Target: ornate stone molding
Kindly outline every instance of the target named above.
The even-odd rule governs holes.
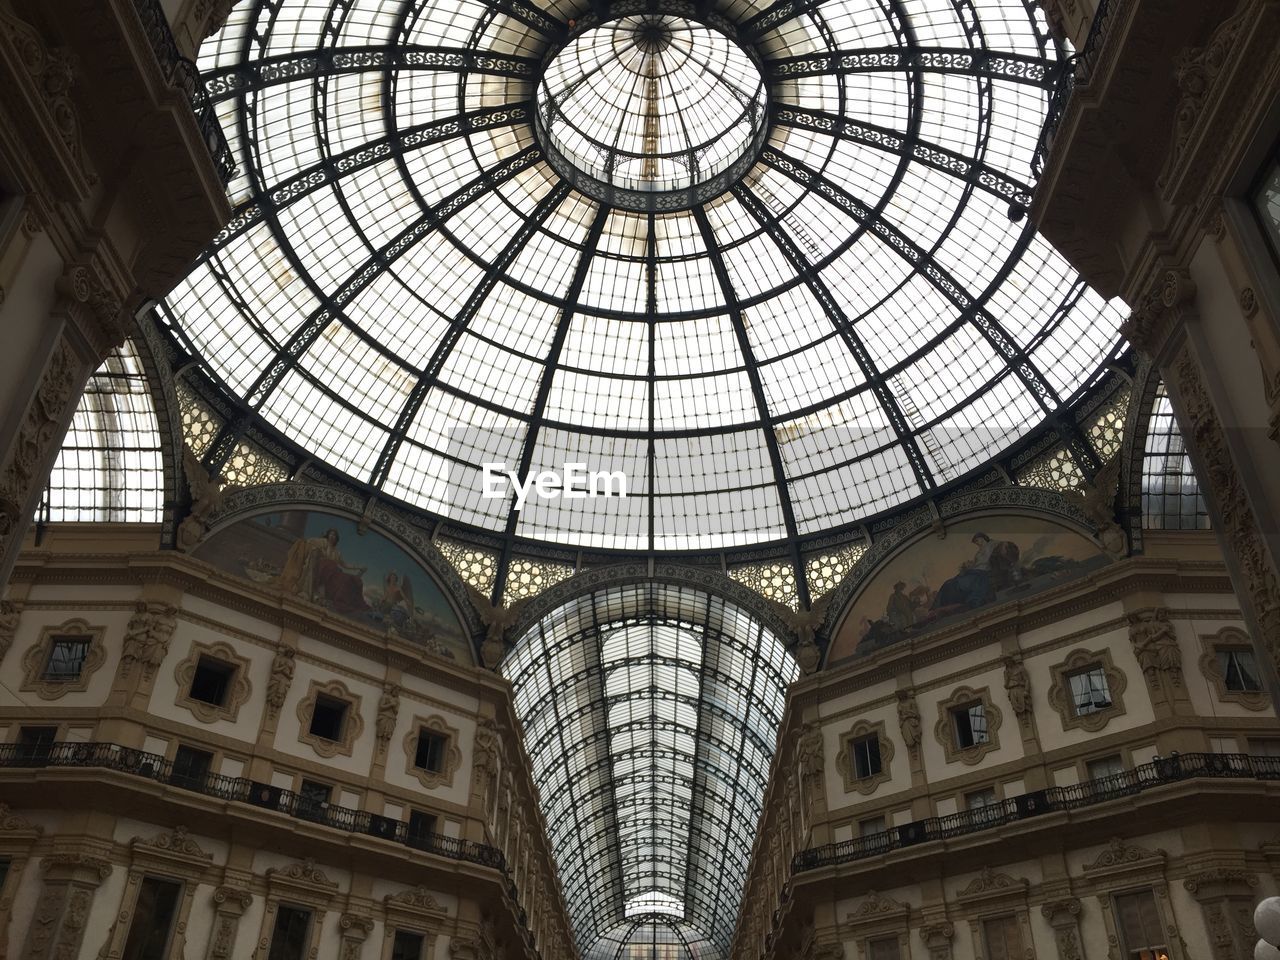
[[[908,918],[911,911],[910,905],[882,895],[871,889],[844,919],[846,923],[855,925],[883,919],[901,919],[904,923]]]
[[[952,954],[952,940],[954,936],[954,926],[949,920],[941,919],[935,919],[921,924],[919,928],[919,935],[927,950],[930,960],[951,960]]]
[[[337,890],[338,884],[330,879],[316,864],[314,859],[308,858],[303,861],[294,862],[283,867],[268,868],[265,873],[269,882],[299,884],[325,891]]]
[[[938,718],[934,728],[935,739],[942,746],[946,762],[959,761],[967,765],[977,764],[989,753],[999,749],[999,732],[1002,722],[1002,713],[992,702],[989,688],[985,687],[976,689],[961,685],[946,698],[938,703]],[[958,741],[953,712],[971,703],[981,703],[987,723],[986,740],[967,747],[961,747]]]
[[[293,647],[283,644],[278,647],[272,662],[265,695],[267,714],[270,719],[275,719],[284,704],[291,686],[296,667],[295,661],[296,652]]]
[[[1189,441],[1205,466],[1206,480],[1222,521],[1222,535],[1227,549],[1236,559],[1245,583],[1243,600],[1247,601],[1256,621],[1262,648],[1271,659],[1274,670],[1280,670],[1280,585],[1273,560],[1259,530],[1257,520],[1230,452],[1225,432],[1209,397],[1198,367],[1189,347],[1185,346],[1171,365],[1171,379],[1183,403],[1185,416],[1191,425]]]
[[[890,765],[894,755],[894,745],[887,735],[884,721],[859,720],[848,730],[841,735],[841,748],[836,757],[837,768],[843,777],[845,792],[856,792],[863,795],[871,795],[880,784],[891,779]],[[852,749],[855,742],[873,736],[877,742],[880,761],[880,770],[865,777],[857,777]]]
[[[386,683],[379,700],[375,722],[375,737],[379,756],[384,754],[395,729],[400,702],[400,688],[394,684]]]
[[[212,723],[222,720],[234,722],[241,706],[249,700],[252,692],[252,684],[249,678],[250,661],[237,653],[236,648],[227,642],[217,641],[209,644],[193,642],[186,658],[175,665],[174,676],[177,687],[175,704],[188,710],[202,723]],[[230,666],[232,671],[227,686],[224,702],[220,705],[190,697],[192,681],[202,656]]]
[[[355,742],[363,731],[364,723],[360,713],[361,697],[353,693],[339,680],[324,682],[312,680],[307,694],[297,704],[296,713],[300,724],[299,741],[310,745],[319,756],[329,758],[340,755],[351,757]],[[310,729],[314,710],[320,696],[326,696],[346,703],[338,739],[333,740],[313,734]]]
[[[64,421],[77,399],[77,389],[88,366],[81,363],[67,339],[62,336],[53,348],[43,376],[20,424],[12,444],[8,461],[0,466],[0,557],[13,550],[12,542],[23,535],[26,527],[26,505],[34,490],[42,483],[55,440],[62,437]]]
[[[185,860],[197,859],[210,860],[213,856],[204,850],[194,838],[189,835],[185,826],[179,825],[169,832],[159,834],[149,839],[135,837],[131,842],[132,846],[145,848]]]
[[[921,716],[913,690],[898,690],[897,695],[897,713],[901,735],[913,759],[918,759],[920,745],[923,737]]]
[[[795,752],[800,779],[802,801],[812,817],[822,808],[825,801],[824,776],[825,762],[823,737],[820,726],[815,723],[808,723],[795,732]]]
[[[1121,328],[1121,334],[1139,350],[1153,357],[1158,357],[1177,324],[1189,308],[1193,310],[1197,289],[1189,271],[1181,267],[1165,268],[1150,289],[1139,301]]]
[[[1163,679],[1167,679],[1175,689],[1181,689],[1183,680],[1181,652],[1178,640],[1167,609],[1155,608],[1129,613],[1128,618],[1130,639],[1134,653],[1152,690],[1158,690]]]
[[[1114,718],[1125,714],[1123,695],[1128,683],[1125,676],[1114,664],[1109,649],[1105,648],[1093,651],[1082,648],[1072,651],[1060,662],[1051,667],[1052,682],[1048,695],[1048,701],[1061,718],[1063,730],[1080,729],[1095,733],[1103,728]],[[1077,713],[1070,687],[1070,676],[1094,666],[1101,667],[1107,683],[1109,703],[1091,712]]]
[[[21,609],[13,602],[9,600],[0,600],[0,660],[1,662],[13,643],[21,617]]]
[[[415,716],[402,742],[406,760],[406,772],[417,779],[426,789],[433,789],[453,786],[454,777],[462,762],[462,754],[459,729],[450,725],[442,715],[432,714],[428,716]],[[419,740],[423,730],[442,736],[445,740],[442,765],[440,771],[430,771],[417,766],[415,762]]]
[[[1168,854],[1162,849],[1150,849],[1119,837],[1112,837],[1106,846],[1092,862],[1084,866],[1085,871],[1102,871],[1141,865],[1150,862],[1164,862]]]
[[[1005,657],[1003,661],[1004,665],[1004,688],[1012,709],[1024,731],[1030,731],[1033,727],[1033,701],[1029,673],[1018,657]]]
[[[1041,907],[1041,913],[1053,930],[1058,960],[1082,960],[1083,954],[1080,940],[1079,917],[1082,910],[1082,903],[1077,897],[1070,896],[1045,902]]]
[[[150,681],[167,655],[170,643],[177,624],[177,610],[173,605],[151,601],[139,600],[135,607],[135,611],[127,626],[123,642],[119,671],[121,678],[129,678],[135,666],[139,668],[144,681]]]
[[[1025,898],[1029,889],[1030,883],[1026,878],[1016,878],[1011,875],[994,871],[988,866],[984,866],[979,875],[957,893],[957,899],[962,902],[1001,896],[1013,895]]]
[[[23,655],[22,663],[24,672],[20,691],[36,693],[42,700],[56,700],[68,693],[86,691],[93,674],[105,663],[106,651],[103,642],[105,627],[91,625],[83,619],[71,619],[59,625],[43,627],[39,640]],[[78,674],[74,678],[50,679],[47,675],[47,668],[54,640],[63,637],[88,640],[88,648]]]

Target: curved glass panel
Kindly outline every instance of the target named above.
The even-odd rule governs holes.
[[[245,0],[202,51],[201,67],[235,147],[240,173],[229,189],[237,213],[164,308],[175,333],[258,422],[361,483],[462,526],[588,548],[656,551],[730,548],[845,529],[967,475],[1072,403],[1118,343],[1119,312],[1099,299],[1021,215],[1031,198],[1030,167],[1059,60],[1036,6],[1023,0],[818,0],[806,3],[723,0],[663,16],[652,33],[634,6],[527,0],[300,0],[287,4]],[[535,497],[520,505],[509,482],[485,487],[485,462],[527,478],[574,463],[627,477],[627,496]],[[555,161],[536,132],[539,88],[567,93],[589,74],[620,102],[568,99],[553,128],[578,129],[581,169]],[[644,177],[646,158],[705,148],[699,174],[729,162],[717,179],[680,190],[626,191],[608,176]],[[737,162],[757,95],[753,69],[769,87],[767,121]],[[649,171],[670,186],[697,179],[674,162]],[[624,144],[637,156],[621,167],[588,144]],[[708,94],[695,103],[674,93],[676,75]],[[683,30],[712,52],[678,58]]]
[[[1199,482],[1189,457],[1163,381],[1157,387],[1146,438],[1142,477],[1143,526],[1149,529],[1209,529],[1211,525]]]
[[[726,956],[737,916],[787,688],[799,671],[779,639],[743,610],[715,596],[682,586],[647,583],[614,587],[574,599],[545,617],[518,641],[501,668],[515,690],[515,700],[579,949],[588,960],[613,960],[650,941],[679,946],[690,958]]]
[[[48,521],[161,523],[164,480],[160,442],[152,397],[141,362],[132,343],[128,341],[114,350],[90,378],[70,424],[51,474],[39,517]]]

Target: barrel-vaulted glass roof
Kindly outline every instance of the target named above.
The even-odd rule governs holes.
[[[738,912],[788,684],[798,676],[798,668],[777,637],[740,607],[691,587],[651,582],[608,588],[574,599],[541,619],[516,644],[501,668],[511,683],[578,946],[585,960],[630,960],[629,948],[659,941],[671,948],[661,955],[696,960],[726,957]]]
[[[236,216],[165,303],[164,316],[220,389],[243,407],[223,432],[263,428],[372,489],[465,527],[594,549],[718,549],[813,536],[854,525],[964,476],[1068,408],[1118,343],[1118,316],[1022,218],[1050,86],[1063,64],[1033,0],[427,0],[243,0],[201,52],[201,65],[239,162],[230,190]],[[518,511],[509,487],[484,489],[484,462],[527,476],[573,463],[626,476],[628,497],[539,498]],[[565,96],[588,88],[616,98],[612,112],[592,97]],[[211,444],[208,460],[235,445]]]

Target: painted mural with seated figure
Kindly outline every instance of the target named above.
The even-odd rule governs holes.
[[[923,634],[957,620],[977,609],[1031,596],[1051,586],[1073,580],[1110,562],[1101,548],[1085,536],[1043,518],[1027,516],[994,516],[965,519],[948,525],[943,539],[932,532],[914,541],[884,563],[859,592],[836,634],[829,657],[830,661],[864,653]]]
[[[451,606],[429,572],[396,543],[374,530],[361,530],[356,522],[344,516],[297,508],[237,521],[213,534],[195,550],[195,556],[237,576],[318,605],[330,611],[427,648],[444,657],[470,663],[469,644]]]

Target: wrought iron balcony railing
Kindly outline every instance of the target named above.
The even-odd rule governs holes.
[[[1064,63],[1064,67],[1058,75],[1050,96],[1046,117],[1032,162],[1032,173],[1037,180],[1041,176],[1055,136],[1065,114],[1075,89],[1090,82],[1119,0],[1100,0],[1083,48]]]
[[[923,843],[967,835],[1050,813],[1079,809],[1137,794],[1159,786],[1194,778],[1280,780],[1280,757],[1251,756],[1247,754],[1197,753],[1171,755],[1116,775],[1069,786],[1051,788],[1006,799],[997,803],[945,816],[920,820],[876,834],[801,851],[793,858],[792,874],[855,861]]]
[[[199,124],[206,146],[213,160],[223,187],[228,185],[236,170],[234,158],[213,104],[207,94],[197,66],[190,60],[181,55],[159,0],[133,0],[134,6],[160,67],[171,85],[183,91],[189,102]]]
[[[99,742],[58,742],[46,744],[0,744],[0,768],[100,768],[129,774],[225,801],[244,803],[351,833],[360,833],[402,844],[417,850],[488,867],[506,874],[506,862],[502,851],[492,846],[438,834],[411,831],[408,823],[364,811],[321,802],[298,793],[253,780],[212,774],[193,775],[174,768],[174,764],[162,756],[111,743]],[[515,890],[508,877],[508,891],[515,899]]]

